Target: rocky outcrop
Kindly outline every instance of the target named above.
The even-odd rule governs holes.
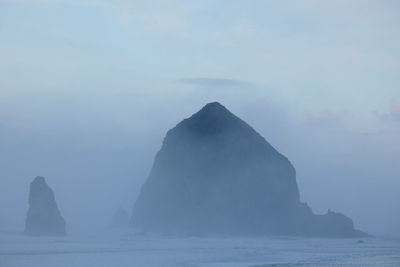
[[[25,235],[44,236],[61,236],[66,234],[66,223],[61,215],[56,202],[53,190],[48,186],[44,178],[39,176],[35,178],[33,182],[30,183],[29,202],[29,207],[26,219],[25,228]]]
[[[309,207],[301,202],[294,168],[288,159],[271,146],[263,137],[247,124],[218,103],[209,103],[198,112],[181,122],[167,133],[161,149],[157,154],[150,174],[142,188],[133,210],[132,225],[143,230],[171,234],[219,235],[223,234],[244,235],[274,234],[281,235],[329,236],[358,236],[364,234],[354,229],[352,220],[343,215],[331,212],[325,215],[314,215]]]

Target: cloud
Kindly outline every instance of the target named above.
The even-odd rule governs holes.
[[[305,114],[305,118],[304,121],[305,125],[319,127],[334,127],[338,128],[340,127],[344,127],[344,118],[349,115],[344,113],[346,112],[338,113],[340,112],[324,111],[322,112],[317,112],[311,113],[309,112]]]
[[[393,119],[398,120],[400,121],[400,101],[393,99],[392,100],[390,103],[390,115]]]
[[[210,87],[239,87],[245,85],[246,83],[242,81],[233,79],[215,78],[210,78],[199,77],[195,78],[187,78],[179,79],[178,82],[180,83],[199,86]]]
[[[64,1],[60,0],[0,0],[0,3],[11,3],[28,4],[34,4],[51,3],[61,3]]]
[[[400,101],[396,99],[393,99],[389,102],[388,107],[388,111],[384,113],[382,113],[378,111],[374,111],[374,115],[381,121],[386,122],[394,122],[392,121],[400,122]]]

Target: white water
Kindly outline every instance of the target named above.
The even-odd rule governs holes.
[[[210,266],[214,267],[223,266],[324,266],[400,266],[400,239],[371,238],[363,239],[364,243],[359,243],[357,239],[315,239],[293,238],[201,238],[197,237],[183,238],[152,236],[136,236],[131,234],[114,232],[113,234],[91,235],[70,235],[66,237],[26,237],[16,233],[0,233],[0,267],[82,267],[163,266]]]

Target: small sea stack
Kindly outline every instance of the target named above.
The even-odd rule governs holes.
[[[27,214],[25,225],[25,235],[36,236],[62,236],[66,234],[66,223],[59,210],[55,198],[54,192],[48,185],[43,177],[39,176],[30,183],[29,200],[29,208]]]

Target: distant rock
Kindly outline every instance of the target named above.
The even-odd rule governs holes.
[[[123,208],[119,208],[114,214],[110,225],[111,228],[125,228],[129,226],[129,216],[127,212]]]
[[[329,212],[324,215],[314,215],[309,207],[300,201],[299,191],[296,180],[296,172],[289,160],[269,144],[259,133],[220,104],[216,102],[207,104],[198,112],[181,122],[168,132],[156,157],[148,179],[143,185],[139,196],[134,205],[131,225],[144,230],[168,234],[183,235],[288,235],[340,237],[366,236],[365,233],[355,230],[351,219],[339,213]]]
[[[66,224],[58,209],[53,190],[48,185],[43,177],[37,176],[30,185],[29,200],[29,206],[25,226],[25,235],[42,236],[61,236],[66,234]]]

